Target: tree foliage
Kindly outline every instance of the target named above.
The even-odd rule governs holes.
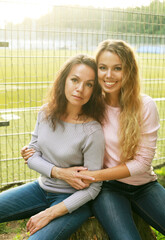
[[[148,34],[164,35],[165,31],[165,1],[153,0],[150,5],[141,7],[121,9],[119,8],[114,8],[106,9],[90,7],[66,6],[54,6],[53,10],[48,15],[43,16],[36,20],[29,19],[25,19],[22,24],[17,25],[17,28],[23,27],[25,29],[34,28],[34,24],[36,29],[45,30],[68,31],[72,29],[72,32],[74,29],[77,33],[80,29],[81,30],[89,32],[101,32],[99,33],[109,32],[116,33],[114,32],[123,33]]]

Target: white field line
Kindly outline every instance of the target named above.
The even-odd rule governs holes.
[[[22,112],[33,111],[38,110],[42,107],[40,106],[38,107],[33,107],[19,108],[5,109],[0,109],[0,114],[7,113],[11,113]],[[162,101],[165,101],[165,97],[161,98],[154,98],[152,99],[156,102]]]

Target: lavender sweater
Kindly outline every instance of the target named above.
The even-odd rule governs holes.
[[[51,129],[49,122],[43,119],[44,113],[40,110],[38,117],[35,129],[32,134],[32,138],[28,148],[34,148],[36,151],[33,156],[28,159],[28,164],[29,168],[33,169],[41,174],[38,180],[40,187],[49,192],[58,193],[71,193],[70,197],[67,198],[63,201],[65,205],[70,213],[78,208],[87,202],[95,198],[98,194],[101,189],[101,183],[92,183],[88,188],[78,191],[70,186],[69,184],[64,181],[59,179],[51,178],[51,171],[54,166],[65,168],[76,166],[84,166],[88,168],[88,170],[96,170],[101,169],[103,165],[104,149],[104,137],[102,128],[100,124],[96,121],[92,121],[87,123],[79,124],[75,124],[59,121],[61,122],[57,123],[55,131]]]

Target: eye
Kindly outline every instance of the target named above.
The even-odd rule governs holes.
[[[116,71],[121,71],[122,69],[123,68],[118,66],[113,69]]]
[[[99,69],[103,71],[107,68],[104,66],[100,66]]]
[[[78,79],[76,78],[71,78],[71,80],[73,83],[77,83],[78,81]]]
[[[92,88],[93,87],[93,83],[87,82],[86,85],[90,88]]]

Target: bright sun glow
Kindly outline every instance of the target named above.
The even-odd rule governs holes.
[[[62,0],[58,1],[61,2],[58,4],[65,4],[65,5],[69,3],[71,4],[85,6],[103,7],[107,7],[109,8],[114,7],[118,7],[125,8],[129,6],[129,7],[133,7],[142,5],[146,5],[150,4],[151,0],[125,0],[127,1],[121,0],[114,0],[116,1],[108,0],[79,0]]]
[[[60,1],[54,0],[9,0],[0,0],[0,27],[4,26],[6,22],[20,23],[21,22],[26,18],[38,18],[43,15],[49,13],[47,12],[51,11],[53,5],[71,5],[90,6],[103,8],[108,7],[106,8],[118,7],[122,8],[140,6],[145,5],[149,5],[151,2],[151,0],[125,0],[127,1],[121,0],[117,0],[113,1],[109,0],[77,0],[58,0]]]
[[[51,9],[51,6],[48,4],[46,4],[47,1],[40,0],[42,1],[38,2],[40,1],[28,1],[24,0],[20,1],[14,1],[12,0],[8,1],[4,1],[0,0],[0,26],[5,24],[7,22],[19,23],[23,21],[23,19],[28,18],[38,18],[43,15],[48,13]]]

